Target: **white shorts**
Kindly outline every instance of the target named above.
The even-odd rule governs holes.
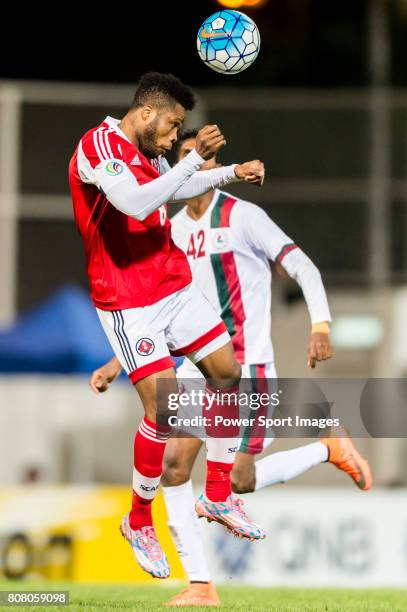
[[[195,284],[191,283],[186,287],[150,306],[111,311],[96,309],[101,323],[116,356],[131,380],[133,384],[150,375],[174,366],[174,362],[169,355],[187,355],[195,364],[231,340],[224,323],[208,301]]]
[[[266,392],[270,394],[276,391],[277,387],[277,374],[274,362],[264,364],[246,365],[242,365],[242,379],[253,379],[253,384],[252,391],[255,393],[261,393]],[[256,455],[262,452],[271,445],[274,439],[272,431],[267,431],[255,421],[254,425],[247,427],[243,433],[243,437],[239,438],[239,452],[243,452],[247,454]],[[180,384],[180,390],[187,392],[201,388],[205,388],[205,380],[199,369],[186,358],[183,363],[177,368],[177,379]],[[271,417],[271,406],[261,407],[251,415],[257,417],[262,416],[267,416]],[[179,408],[178,414],[181,418],[191,416],[188,412],[188,408],[183,409]]]

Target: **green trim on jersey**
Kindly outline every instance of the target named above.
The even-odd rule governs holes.
[[[224,322],[232,339],[236,332],[233,314],[232,312],[230,294],[222,262],[221,254],[215,253],[210,256],[217,289],[218,297],[221,307],[221,317]],[[211,228],[217,228],[221,227],[220,223],[221,219],[221,210],[224,203],[228,196],[224,194],[220,194],[215,204],[211,214]]]
[[[221,227],[220,223],[221,217],[221,209],[225,201],[229,196],[226,195],[221,193],[218,197],[212,211],[211,216],[211,227],[213,228],[217,228]]]
[[[232,337],[236,334],[234,319],[231,307],[230,294],[226,279],[220,254],[211,254],[211,263],[216,283],[218,297],[221,307],[221,317],[224,322],[231,337]]]

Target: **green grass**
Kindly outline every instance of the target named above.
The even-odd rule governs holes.
[[[228,586],[219,588],[222,600],[221,611],[246,612],[256,611],[287,612],[397,612],[407,611],[407,590],[395,589],[366,589],[362,590],[342,589],[321,589],[275,588],[265,589],[249,587],[236,587]],[[99,612],[117,610],[127,610],[148,612],[154,610],[167,610],[160,606],[179,590],[175,587],[168,587],[159,583],[153,586],[121,585],[103,585],[68,583],[17,582],[2,581],[0,585],[0,590],[66,590],[70,592],[71,605],[67,606],[30,607],[26,606],[13,607],[20,611],[46,610],[56,612],[66,610],[70,612]],[[4,606],[0,610],[11,611],[12,607]],[[185,609],[209,610],[210,608],[193,608],[189,607]]]

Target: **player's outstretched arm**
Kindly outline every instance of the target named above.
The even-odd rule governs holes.
[[[212,189],[224,186],[233,182],[243,181],[261,185],[263,184],[265,172],[263,163],[258,160],[247,162],[240,164],[234,164],[229,166],[196,172],[188,179],[183,186],[178,189],[172,197],[170,201],[176,201],[190,199],[203,194]]]
[[[140,186],[136,178],[126,165],[118,175],[109,174],[105,159],[92,170],[86,156],[86,141],[80,156],[82,161],[80,167],[78,161],[78,167],[84,182],[93,183],[101,190],[112,205],[122,212],[141,221],[169,200],[173,195],[199,168],[206,160],[214,156],[226,142],[224,136],[216,125],[208,125],[201,129],[197,136],[196,147],[186,157],[170,170],[163,175]],[[124,162],[119,159],[111,159],[122,167]]]
[[[283,258],[280,263],[289,276],[295,280],[301,288],[309,311],[312,325],[308,349],[307,365],[314,369],[317,363],[331,358],[333,353],[330,338],[330,332],[329,323],[331,319],[326,293],[319,270],[311,260],[302,250],[297,247],[288,252]]]
[[[329,324],[331,317],[326,294],[320,272],[311,260],[260,207],[249,203],[243,203],[240,209],[238,221],[241,225],[244,237],[251,247],[263,253],[271,260],[275,262],[278,270],[282,270],[297,282],[301,288],[309,311],[312,325],[308,349],[307,365],[313,369],[317,362],[329,359],[332,355],[332,350],[329,333]]]
[[[96,370],[92,373],[91,378],[89,384],[92,390],[97,394],[105,392],[108,388],[111,382],[113,382],[120,374],[122,369],[120,363],[116,357],[113,357],[110,361],[106,363],[101,367]]]

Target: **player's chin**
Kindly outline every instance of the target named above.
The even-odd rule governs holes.
[[[172,145],[166,146],[162,145],[158,147],[157,148],[158,152],[157,155],[164,155],[170,151],[171,151],[172,147]]]

